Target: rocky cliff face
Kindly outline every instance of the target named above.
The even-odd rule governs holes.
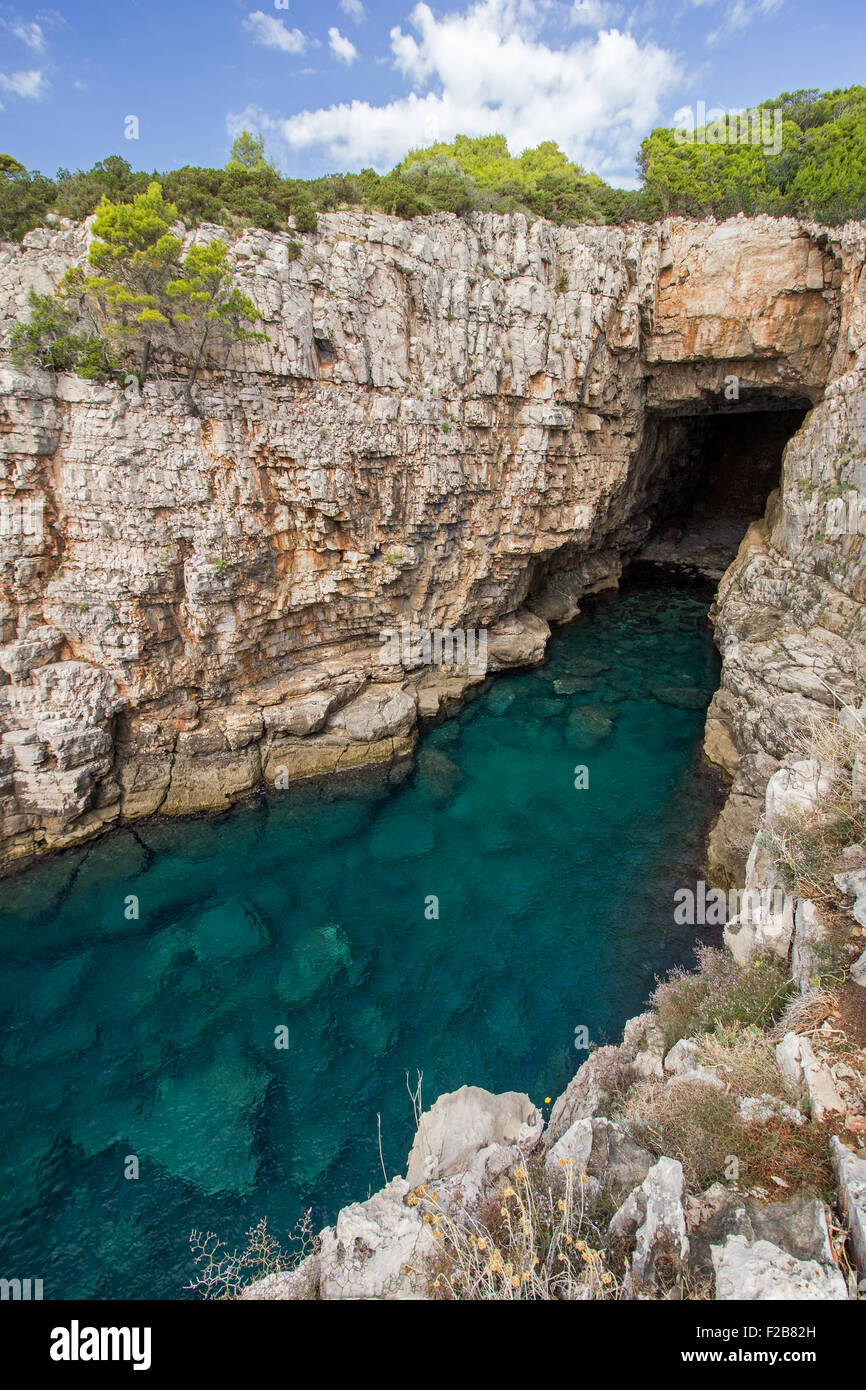
[[[708,753],[734,777],[733,794],[711,846],[719,874],[740,875],[765,784],[809,703],[853,694],[862,632],[861,533],[827,536],[830,504],[862,490],[863,370],[866,363],[866,227],[852,225],[837,234],[769,218],[625,228],[557,228],[519,216],[434,217],[413,222],[347,213],[325,216],[291,261],[288,235],[249,232],[231,245],[238,285],[260,306],[268,341],[238,350],[229,369],[202,382],[199,418],[189,413],[167,367],[139,393],[0,366],[2,592],[0,596],[0,840],[4,862],[74,843],[126,818],[221,808],[256,786],[407,757],[420,719],[433,717],[484,674],[383,655],[382,631],[409,621],[422,630],[489,628],[488,670],[540,660],[551,623],[574,616],[582,594],[617,582],[623,563],[640,550],[676,487],[694,484],[694,461],[681,444],[688,419],[721,411],[816,406],[787,451],[782,491],[750,533],[721,589],[715,617],[725,668],[708,726]],[[0,250],[0,353],[32,287],[46,291],[87,254],[87,226],[61,226]]]

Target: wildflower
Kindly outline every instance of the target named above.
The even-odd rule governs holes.
[[[552,1098],[550,1097],[545,1097],[545,1099],[544,1103],[546,1104],[550,1104]]]
[[[606,1270],[601,1277],[601,1281],[603,1285],[608,1286],[613,1282],[611,1274]]]
[[[511,1279],[511,1286],[514,1288],[518,1288],[520,1285],[520,1275],[514,1275]]]

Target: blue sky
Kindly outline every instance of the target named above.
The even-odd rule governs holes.
[[[513,151],[555,138],[570,156],[615,184],[634,185],[634,159],[640,140],[655,124],[671,124],[684,107],[739,109],[798,86],[829,88],[866,82],[866,0],[583,0],[466,0],[459,4],[401,3],[396,0],[288,0],[71,0],[54,8],[0,2],[0,149],[45,172],[88,166],[109,153],[121,153],[138,169],[224,164],[234,131],[245,126],[265,133],[269,154],[284,171],[300,176],[364,167],[390,168],[408,148],[465,133],[505,132]]]

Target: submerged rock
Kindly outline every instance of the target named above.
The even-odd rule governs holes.
[[[696,687],[687,687],[654,685],[649,687],[652,697],[663,703],[685,710],[704,710],[710,702],[712,693]]]
[[[572,710],[569,716],[567,726],[567,740],[572,747],[589,749],[601,743],[611,734],[618,712],[607,706],[584,705]]]
[[[276,993],[279,1001],[289,1007],[297,1007],[306,1002],[326,987],[338,970],[348,964],[351,958],[349,943],[342,928],[335,923],[308,930],[294,942],[291,959],[279,971]]]

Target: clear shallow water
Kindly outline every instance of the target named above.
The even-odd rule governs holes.
[[[400,788],[332,799],[262,798],[219,819],[143,824],[0,883],[0,1133],[0,1275],[43,1279],[45,1297],[181,1297],[192,1272],[187,1239],[192,1228],[215,1230],[232,1245],[263,1215],[282,1239],[308,1206],[319,1224],[381,1185],[376,1116],[380,1111],[387,1173],[403,1172],[413,1127],[404,1074],[422,1070],[424,1103],[464,1083],[555,1097],[586,1054],[574,1051],[574,1028],[584,1023],[595,1042],[611,1041],[646,998],[655,974],[689,957],[695,932],[672,924],[673,888],[695,879],[715,790],[698,757],[705,707],[717,682],[718,662],[705,625],[706,602],[673,584],[634,585],[621,595],[593,601],[577,624],[554,635],[545,668],[495,680],[484,695],[423,739],[416,773]],[[589,789],[574,789],[575,765],[589,767]],[[128,1154],[140,1158],[139,1180],[123,1178]],[[125,900],[138,896],[140,920],[125,919]],[[274,1048],[275,1029],[290,1029],[289,1050]],[[439,919],[424,915],[429,895],[439,897]]]

